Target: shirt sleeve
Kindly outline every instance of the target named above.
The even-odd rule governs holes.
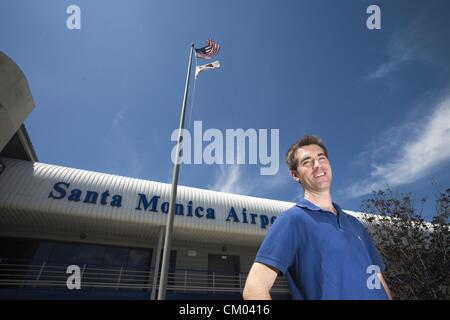
[[[372,239],[366,228],[362,226],[363,231],[363,235],[366,246],[366,247],[374,265],[376,265],[380,268],[381,272],[383,272],[385,268],[385,266],[379,252],[374,244]]]
[[[292,265],[297,254],[298,244],[298,234],[296,230],[298,227],[298,223],[293,223],[292,218],[288,216],[281,216],[276,219],[274,223],[267,233],[259,250],[258,251],[255,261],[267,265],[276,269],[284,275],[289,267]]]

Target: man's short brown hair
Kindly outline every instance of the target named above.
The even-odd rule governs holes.
[[[298,166],[298,160],[295,155],[297,150],[302,147],[305,146],[314,144],[317,145],[322,148],[326,157],[328,158],[328,153],[326,148],[323,142],[320,137],[312,135],[305,135],[305,136],[293,144],[289,149],[286,154],[285,159],[288,166],[290,170],[297,170]]]

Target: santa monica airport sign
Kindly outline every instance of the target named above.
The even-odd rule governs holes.
[[[102,192],[90,190],[84,192],[80,189],[76,188],[70,188],[70,183],[62,182],[58,182],[54,184],[48,196],[49,199],[61,200],[73,202],[79,202],[88,205],[95,205],[115,207],[119,208],[122,207],[123,196],[118,194],[111,195],[108,189]],[[263,214],[248,212],[246,208],[242,208],[242,210],[236,210],[232,205],[227,211],[225,219],[226,222],[248,224],[258,226],[262,229],[265,229],[275,221],[276,216],[268,216]],[[146,194],[138,193],[136,196],[134,210],[152,213],[160,213],[167,214],[169,210],[169,202],[161,200],[161,196],[157,194],[148,197]],[[216,212],[215,208],[198,205],[189,200],[186,205],[179,203],[176,204],[175,215],[201,219],[216,219]]]

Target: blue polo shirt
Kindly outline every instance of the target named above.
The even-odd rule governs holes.
[[[333,203],[339,213],[337,216],[330,212],[323,210],[307,200],[302,199],[297,204],[280,215],[269,230],[257,254],[255,261],[273,267],[287,277],[293,299],[388,299],[387,295],[382,284],[374,280],[376,276],[374,270],[378,267],[382,273],[384,269],[384,264],[367,231],[359,220],[343,211],[339,206]]]

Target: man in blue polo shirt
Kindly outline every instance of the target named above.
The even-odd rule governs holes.
[[[354,217],[342,211],[340,207],[333,202],[330,190],[332,178],[332,171],[326,148],[319,137],[305,136],[290,147],[286,155],[286,161],[290,169],[292,178],[301,184],[304,190],[304,198],[293,207],[282,213],[276,220],[268,232],[258,252],[254,263],[249,273],[243,293],[244,299],[271,299],[270,291],[279,272],[286,276],[293,299],[391,299],[391,295],[382,273],[384,265],[365,227]]]

